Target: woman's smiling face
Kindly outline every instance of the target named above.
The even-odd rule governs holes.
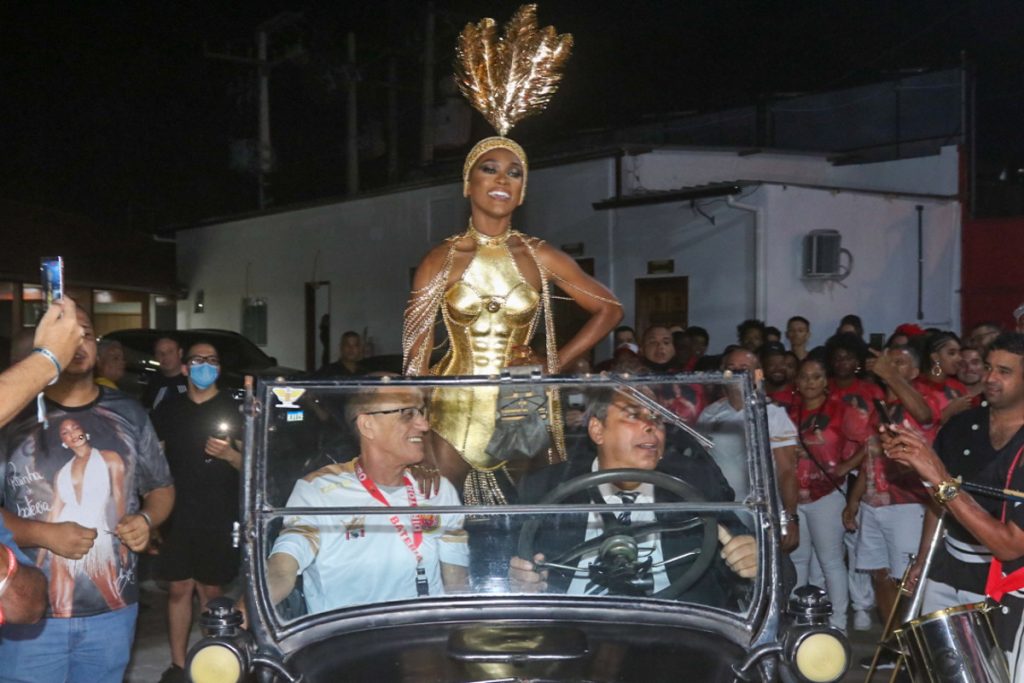
[[[502,217],[509,215],[520,204],[525,177],[525,169],[517,156],[508,149],[497,148],[484,153],[471,170],[469,180],[469,196],[471,204],[489,216]]]

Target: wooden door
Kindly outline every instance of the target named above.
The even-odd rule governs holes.
[[[663,325],[667,327],[678,325],[685,328],[688,324],[688,276],[668,277],[638,278],[635,283],[635,327],[638,339],[646,329],[653,325]]]

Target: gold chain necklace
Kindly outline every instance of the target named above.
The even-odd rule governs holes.
[[[474,239],[478,245],[488,247],[497,247],[505,244],[515,231],[510,228],[496,236],[489,236],[477,231],[470,217],[467,234]]]

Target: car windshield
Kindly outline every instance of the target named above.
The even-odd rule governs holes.
[[[771,583],[776,495],[765,431],[764,409],[745,375],[713,374],[653,378],[509,379],[452,378],[428,380],[388,378],[347,382],[259,383],[246,468],[252,572],[264,581],[258,588],[273,623],[289,629],[297,621],[335,609],[340,614],[412,601],[469,600],[498,597],[606,601],[623,600],[681,604],[722,611],[746,621]]]

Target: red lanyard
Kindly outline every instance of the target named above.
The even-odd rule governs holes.
[[[412,523],[413,533],[411,538],[398,515],[392,515],[389,520],[408,549],[413,553],[418,565],[422,565],[423,558],[418,549],[422,542],[422,523],[419,515],[412,515]],[[358,461],[355,464],[355,471],[358,479],[368,493],[375,499],[386,507],[390,507],[389,503],[373,481],[368,477]],[[407,475],[403,475],[409,507],[417,507],[417,503],[414,485]]]
[[[1002,571],[1003,563],[993,556],[986,583],[985,593],[998,603],[1005,594],[1024,588],[1024,567],[1004,576]],[[1006,479],[1005,488],[1010,488],[1012,476],[1024,450],[1024,445],[1018,451],[1011,464]],[[1004,501],[1002,507],[1001,522],[1005,524],[1007,512],[1008,502]]]

